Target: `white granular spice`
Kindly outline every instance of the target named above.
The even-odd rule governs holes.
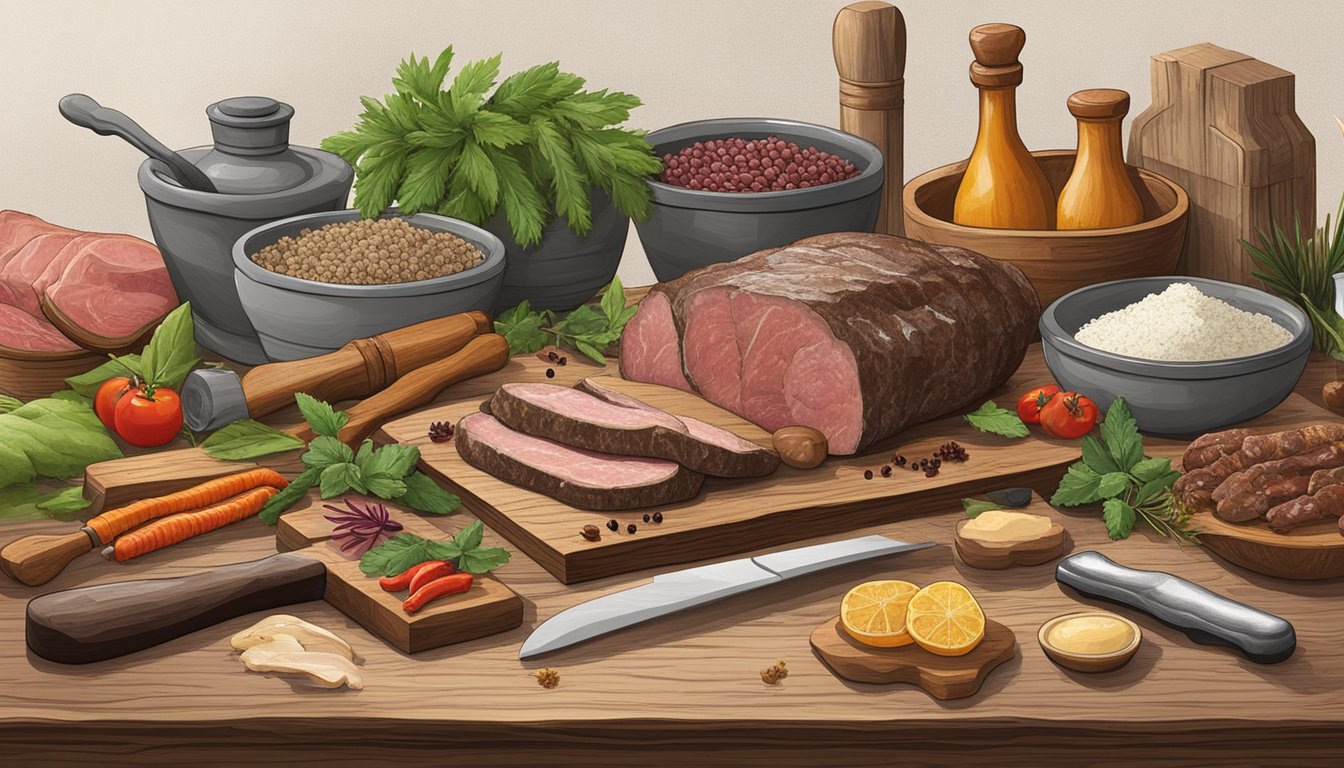
[[[1150,294],[1143,299],[1124,308],[1102,315],[1085,324],[1074,336],[1079,343],[1107,352],[1149,360],[1184,362],[1219,360],[1258,354],[1283,346],[1292,340],[1292,334],[1266,315],[1241,310],[1223,301],[1206,295],[1189,283],[1174,283],[1160,293]]]

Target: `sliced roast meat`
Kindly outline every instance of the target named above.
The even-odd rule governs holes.
[[[30,214],[9,210],[0,211],[0,268],[4,267],[8,262],[28,241],[39,235],[51,233],[70,233],[74,231],[47,222]]]
[[[80,350],[79,346],[62,334],[48,322],[35,317],[16,307],[0,303],[0,356],[24,359],[35,356],[40,357],[52,354],[67,354]]]
[[[74,232],[52,232],[35,236],[13,254],[6,264],[0,268],[0,303],[12,305],[25,311],[44,322],[49,322],[43,314],[41,306],[41,279],[47,268],[68,243],[81,235]]]
[[[1017,268],[960,248],[930,245],[887,235],[842,233],[809,238],[785,247],[758,252],[732,263],[710,265],[653,288],[624,332],[620,365],[624,378],[688,389],[770,431],[789,425],[813,426],[826,435],[832,454],[852,454],[881,439],[977,402],[1005,381],[1019,365],[1034,334],[1040,307],[1033,287]]]
[[[653,506],[687,500],[697,495],[704,477],[674,462],[656,459],[610,455],[572,447],[512,430],[488,413],[472,413],[460,419],[454,434],[454,442],[461,458],[469,464],[499,479],[549,496],[575,507],[597,510],[615,510]]]
[[[725,477],[753,477],[768,474],[778,466],[778,459],[770,452],[725,430],[697,421],[693,433],[691,425],[684,419],[630,398],[624,403],[618,403],[583,390],[544,384],[511,383],[503,385],[490,399],[489,412],[506,425],[518,431],[575,447],[609,454],[664,459],[676,462],[696,472]],[[599,392],[619,398],[625,397],[599,385],[593,385]]]
[[[145,241],[128,235],[84,235],[68,242],[39,279],[43,312],[58,329],[85,347],[93,350],[114,352],[134,346],[146,338],[158,322],[179,303],[158,248]]]

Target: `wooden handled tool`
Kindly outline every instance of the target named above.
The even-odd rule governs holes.
[[[896,6],[876,0],[866,0],[845,6],[836,16],[833,27],[833,53],[840,80],[840,129],[872,142],[882,151],[885,167],[885,178],[876,231],[881,233],[904,235],[902,206],[903,170],[903,135],[904,74],[906,53],[906,30],[904,18]]]
[[[293,404],[294,392],[304,392],[324,401],[333,402],[368,396],[392,384],[407,373],[459,351],[474,337],[493,330],[492,320],[485,312],[473,311],[427,321],[373,337],[354,340],[335,352],[313,358],[256,366],[240,378],[231,371],[206,369],[193,372],[184,384],[182,395],[185,422],[195,431],[209,431],[243,418],[258,418]]]

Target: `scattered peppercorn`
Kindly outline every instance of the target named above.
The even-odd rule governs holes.
[[[783,660],[778,660],[775,664],[760,671],[760,675],[763,682],[772,685],[777,684],[789,675],[786,664]]]
[[[873,472],[870,470],[864,470],[864,476],[865,480],[871,480],[873,477]]]
[[[567,365],[567,357],[561,355],[558,361],[558,365],[563,366]]]
[[[898,454],[894,454],[892,459],[892,463],[899,467],[903,467],[907,464],[907,460],[905,456]]]
[[[558,363],[559,359],[559,355],[553,350],[549,350],[547,353],[547,358],[550,362],[554,363]]]
[[[629,534],[633,534],[637,532],[637,527],[635,523],[631,523],[627,525],[627,531]]]
[[[558,671],[552,668],[543,668],[534,673],[534,675],[540,686],[547,689],[553,689],[558,686],[560,678]]]
[[[619,523],[614,519],[610,519],[606,524],[608,529],[614,532],[619,530]]]
[[[581,536],[586,540],[595,542],[601,539],[600,531],[597,526],[589,524],[584,526],[581,530]]]
[[[652,521],[656,524],[661,524],[663,521],[663,514],[660,512],[655,512],[652,516]]]
[[[446,442],[452,438],[454,430],[452,423],[435,421],[430,423],[428,430],[428,436],[431,441],[435,443],[441,443]]]
[[[551,368],[547,368],[545,374],[547,378],[554,378],[556,372]]]
[[[924,471],[924,475],[926,478],[930,478],[934,477],[939,474],[939,469],[931,467]]]
[[[892,473],[892,467],[889,465],[885,465],[881,468],[880,473],[884,478],[891,477]]]
[[[643,522],[648,523],[651,521],[651,516],[647,513],[643,515]]]
[[[964,447],[954,441],[941,445],[938,450],[937,455],[940,459],[949,461],[964,462],[968,460],[969,456]]]

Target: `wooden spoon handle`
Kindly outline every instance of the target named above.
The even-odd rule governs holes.
[[[79,555],[92,551],[94,543],[89,533],[84,528],[68,534],[58,535],[32,535],[15,540],[0,550],[0,570],[15,580],[30,586],[41,585],[51,580]]]

